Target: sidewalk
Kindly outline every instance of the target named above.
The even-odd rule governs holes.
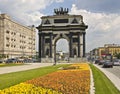
[[[112,73],[108,71],[103,68],[102,68],[97,65],[93,64],[95,66],[103,72],[108,78],[108,79],[112,80],[111,81],[120,92],[120,79]]]
[[[52,63],[26,63],[26,65],[17,66],[5,67],[0,67],[0,74],[8,73],[13,72],[22,71],[31,69],[43,67],[48,66],[52,66],[54,64]]]

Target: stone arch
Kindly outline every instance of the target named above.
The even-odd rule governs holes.
[[[63,38],[67,40],[69,45],[69,52],[70,62],[79,61],[83,58],[85,57],[85,47],[86,49],[85,40],[85,36],[86,32],[85,31],[88,27],[89,26],[85,25],[83,21],[83,17],[80,15],[72,15],[63,13],[67,11],[56,11],[55,9],[55,15],[49,16],[45,16],[41,17],[42,21],[40,22],[46,21],[48,22],[49,20],[49,24],[44,23],[42,23],[37,27],[39,36],[39,58],[40,62],[56,62],[55,55],[56,43],[59,39]],[[48,58],[46,58],[46,55],[48,55]],[[76,58],[74,58],[74,55],[76,55]],[[70,23],[73,21],[74,24]],[[82,21],[83,23],[78,23]],[[75,19],[75,20],[72,19],[76,18]],[[60,16],[59,14],[60,12]]]
[[[54,41],[54,46],[58,40],[62,38],[67,40],[69,43],[69,37],[64,34],[57,34],[57,35],[54,40],[53,43]],[[61,35],[62,35],[62,36],[61,37]]]

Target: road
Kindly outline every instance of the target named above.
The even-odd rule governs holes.
[[[0,67],[0,74],[9,73],[14,72],[27,70],[37,68],[48,66],[52,66],[54,64],[52,63],[26,63],[26,65],[17,66],[5,67]]]
[[[106,70],[112,73],[120,79],[120,66],[113,66],[113,68],[103,68]],[[101,67],[102,67],[102,65],[98,65]]]
[[[112,80],[111,81],[120,92],[120,77],[119,79],[120,75],[120,66],[113,66],[113,68],[102,68],[102,65],[93,64],[95,65],[93,66],[95,66],[103,72],[108,78],[108,79]]]
[[[113,68],[105,68],[106,70],[112,73],[118,77],[119,79],[120,77],[120,66],[113,66]]]

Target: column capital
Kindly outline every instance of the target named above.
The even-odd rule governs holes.
[[[87,32],[83,32],[83,35],[87,34],[85,33]]]

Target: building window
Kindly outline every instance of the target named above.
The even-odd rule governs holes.
[[[13,32],[10,33],[13,34]]]
[[[6,40],[9,40],[9,37],[6,37]]]
[[[13,39],[10,40],[13,41]]]
[[[11,45],[7,44],[6,43],[6,47],[9,47]]]
[[[9,33],[11,32],[7,30],[6,33],[10,34]]]

